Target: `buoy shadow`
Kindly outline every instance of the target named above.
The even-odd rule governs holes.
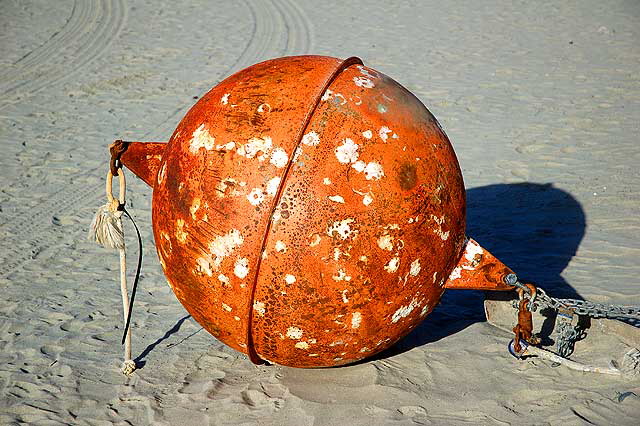
[[[570,194],[549,184],[542,184],[526,182],[514,184],[498,184],[467,189],[467,233],[514,271],[522,281],[531,282],[541,287],[551,296],[565,298],[583,299],[573,287],[562,278],[562,272],[575,254],[584,235],[586,226],[584,212],[579,202]],[[379,354],[375,359],[385,358],[441,339],[456,333],[477,322],[486,321],[483,307],[484,295],[482,291],[450,290],[445,292],[440,303],[420,325],[394,346]]]
[[[180,319],[174,324],[172,328],[166,331],[164,335],[146,347],[140,355],[134,359],[134,363],[135,362],[138,369],[143,368],[146,363],[147,362],[143,359],[161,343],[166,340],[174,334],[178,332],[185,321],[191,317],[190,315],[186,315]]]

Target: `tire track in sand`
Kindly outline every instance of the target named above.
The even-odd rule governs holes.
[[[311,22],[294,1],[288,0],[254,0],[244,2],[248,7],[253,24],[250,41],[236,61],[221,74],[217,82],[230,75],[253,64],[270,58],[307,53],[311,46]],[[157,126],[151,131],[144,134],[141,140],[167,140],[181,119],[194,103],[190,102],[181,105],[173,111]],[[212,88],[208,85],[197,87],[196,92],[204,94]]]
[[[295,0],[278,0],[274,3],[283,17],[284,22],[287,27],[287,32],[289,36],[287,39],[287,46],[285,50],[285,55],[297,55],[306,54],[313,50],[313,37],[312,30],[313,26],[310,19],[301,9]]]
[[[41,46],[24,56],[5,72],[0,74],[0,110],[30,97],[42,90],[57,84],[75,75],[104,53],[118,36],[126,22],[127,11],[123,0],[76,0],[69,18],[63,27]]]
[[[13,215],[11,221],[0,224],[0,233],[5,241],[6,250],[0,261],[0,278],[5,278],[36,257],[38,253],[56,244],[57,240],[54,233],[50,232],[53,216],[77,215],[88,207],[97,208],[104,198],[103,188],[104,182],[91,185],[70,184],[53,193],[47,201],[34,208],[26,209]],[[235,62],[222,74],[219,80],[236,71],[269,57],[307,53],[311,46],[312,41],[310,21],[297,5],[291,0],[253,1],[244,1],[248,7],[253,24],[252,33],[248,44]],[[172,112],[152,130],[143,135],[139,140],[166,140],[177,124],[177,117],[181,117],[193,105],[189,102],[183,104]],[[82,175],[101,175],[106,169],[106,165],[83,172]],[[210,90],[209,86],[198,89],[204,92]],[[75,181],[73,175],[70,180]]]

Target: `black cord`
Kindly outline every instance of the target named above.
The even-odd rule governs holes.
[[[132,314],[132,310],[140,274],[142,262],[143,253],[143,249],[141,236],[138,228],[134,220],[127,210],[124,208],[124,204],[121,204],[118,209],[123,211],[133,224],[137,234],[139,250],[138,257],[138,261],[136,273],[134,283],[132,289],[131,299],[130,299],[127,318],[122,339],[121,344],[125,343],[127,332],[129,328]]]

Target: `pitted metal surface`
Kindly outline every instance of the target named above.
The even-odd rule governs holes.
[[[307,56],[276,59],[257,64],[226,79],[203,97],[185,116],[167,145],[134,143],[121,161],[153,187],[153,225],[158,254],[169,283],[181,303],[207,331],[230,346],[248,354],[255,363],[261,359],[296,367],[334,366],[354,362],[384,350],[413,329],[435,307],[446,287],[495,289],[508,269],[489,254],[470,263],[463,254],[472,248],[465,236],[465,192],[461,173],[453,148],[434,117],[415,96],[389,77],[361,64],[357,57],[344,61],[329,57]],[[452,283],[454,268],[464,268],[465,280]]]

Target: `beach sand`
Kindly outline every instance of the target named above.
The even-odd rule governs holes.
[[[134,356],[142,367],[129,378],[121,375],[121,313],[117,255],[85,239],[95,209],[103,203],[108,144],[116,139],[166,141],[182,116],[199,97],[231,73],[267,58],[310,53],[340,57],[357,56],[414,92],[438,119],[454,145],[464,175],[468,201],[468,233],[523,277],[536,282],[554,296],[580,297],[602,303],[640,304],[640,171],[640,3],[631,1],[533,2],[431,2],[248,0],[242,2],[86,0],[0,1],[0,240],[0,424],[309,425],[584,425],[636,425],[640,423],[640,381],[572,371],[538,359],[518,361],[505,351],[510,336],[485,322],[480,292],[449,291],[434,312],[404,340],[377,358],[342,368],[307,370],[250,364],[247,357],[222,345],[190,318],[165,282],[153,243],[150,212],[151,190],[131,176],[127,203],[142,231],[145,259],[132,323]],[[134,232],[127,223],[127,244],[135,254]],[[593,350],[606,354],[610,347],[586,340]]]

